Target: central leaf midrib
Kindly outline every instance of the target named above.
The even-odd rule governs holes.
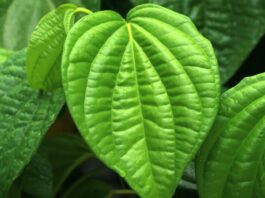
[[[152,177],[152,180],[155,185],[154,191],[159,195],[159,191],[157,189],[157,184],[154,178],[155,178],[152,166],[152,161],[149,152],[149,147],[147,139],[146,130],[144,120],[145,120],[142,109],[142,103],[141,96],[139,88],[137,72],[137,68],[135,60],[134,42],[133,36],[132,33],[131,25],[130,23],[126,23],[127,29],[128,29],[129,39],[129,44],[131,48],[134,70],[134,74],[136,86],[137,92],[138,104],[140,108],[140,114],[143,127],[144,130],[143,131],[144,139],[146,147],[146,153],[148,160],[148,162],[147,162],[149,165]]]

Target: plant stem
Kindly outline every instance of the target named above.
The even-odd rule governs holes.
[[[74,12],[77,13],[81,13],[90,14],[94,13],[90,10],[82,7],[78,7]]]
[[[119,190],[114,190],[109,193],[106,197],[106,198],[110,198],[114,195],[130,194],[134,194],[136,193],[132,190],[126,189],[123,189]]]

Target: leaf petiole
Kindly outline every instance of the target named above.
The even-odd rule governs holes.
[[[91,14],[94,12],[86,8],[82,7],[77,7],[79,8],[75,9],[74,13],[80,13]]]

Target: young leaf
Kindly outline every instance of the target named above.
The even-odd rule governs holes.
[[[56,88],[61,87],[61,70],[60,70],[62,50],[66,36],[66,26],[67,28],[67,32],[73,22],[73,13],[77,7],[72,4],[65,4],[52,11],[44,17],[42,19],[37,26],[31,37],[29,44],[27,55],[27,77],[31,86],[35,88],[47,90],[51,90]]]
[[[62,135],[58,135],[49,138],[44,141],[40,148],[41,151],[46,153],[48,158],[52,165],[53,173],[53,189],[54,195],[58,191],[62,184],[72,171],[81,163],[88,159],[92,156],[91,152],[88,147],[83,141],[82,139],[74,135],[64,134]]]
[[[220,67],[222,82],[225,83],[236,72],[243,62],[265,33],[265,5],[264,0],[251,0],[247,1],[229,0],[187,0],[183,1],[173,0],[165,0],[161,1],[157,0],[133,0],[131,1],[137,5],[147,2],[157,3],[189,16],[192,19],[204,36],[208,38],[212,43],[216,53]]]
[[[6,19],[5,18],[3,37],[4,47],[13,50],[17,50],[22,49],[27,46],[30,36],[40,18],[46,14],[46,13],[54,8],[54,6],[51,0],[24,0],[26,1],[18,0],[14,0],[8,9]]]
[[[17,52],[9,60],[0,65],[0,147],[0,182],[1,186],[0,191],[0,197],[4,197],[4,196],[11,184],[19,174],[24,167],[30,160],[31,157],[36,150],[43,136],[56,117],[64,102],[64,98],[62,90],[58,90],[53,93],[42,93],[32,90],[27,83],[25,76],[25,52]]]
[[[217,111],[219,95],[219,80],[217,64],[210,43],[200,35],[190,20],[184,16],[159,6],[147,4],[135,8],[129,12],[126,22],[118,13],[110,11],[98,12],[85,17],[74,26],[66,40],[62,68],[64,88],[68,105],[72,115],[84,138],[101,160],[124,177],[134,190],[142,197],[171,197],[186,165],[193,157],[211,126]]]
[[[196,174],[198,178],[199,190],[202,198],[232,198],[236,197],[249,198],[253,197],[257,198],[261,198],[265,196],[264,158],[265,146],[265,93],[265,73],[251,77],[246,78],[235,87],[229,90],[223,94],[221,102],[221,108],[219,114],[212,130],[202,148],[197,163]]]

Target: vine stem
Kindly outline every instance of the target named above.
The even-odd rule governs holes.
[[[135,194],[135,192],[131,190],[127,189],[122,189],[120,190],[113,190],[104,198],[110,198],[114,195],[118,195],[129,194]]]

